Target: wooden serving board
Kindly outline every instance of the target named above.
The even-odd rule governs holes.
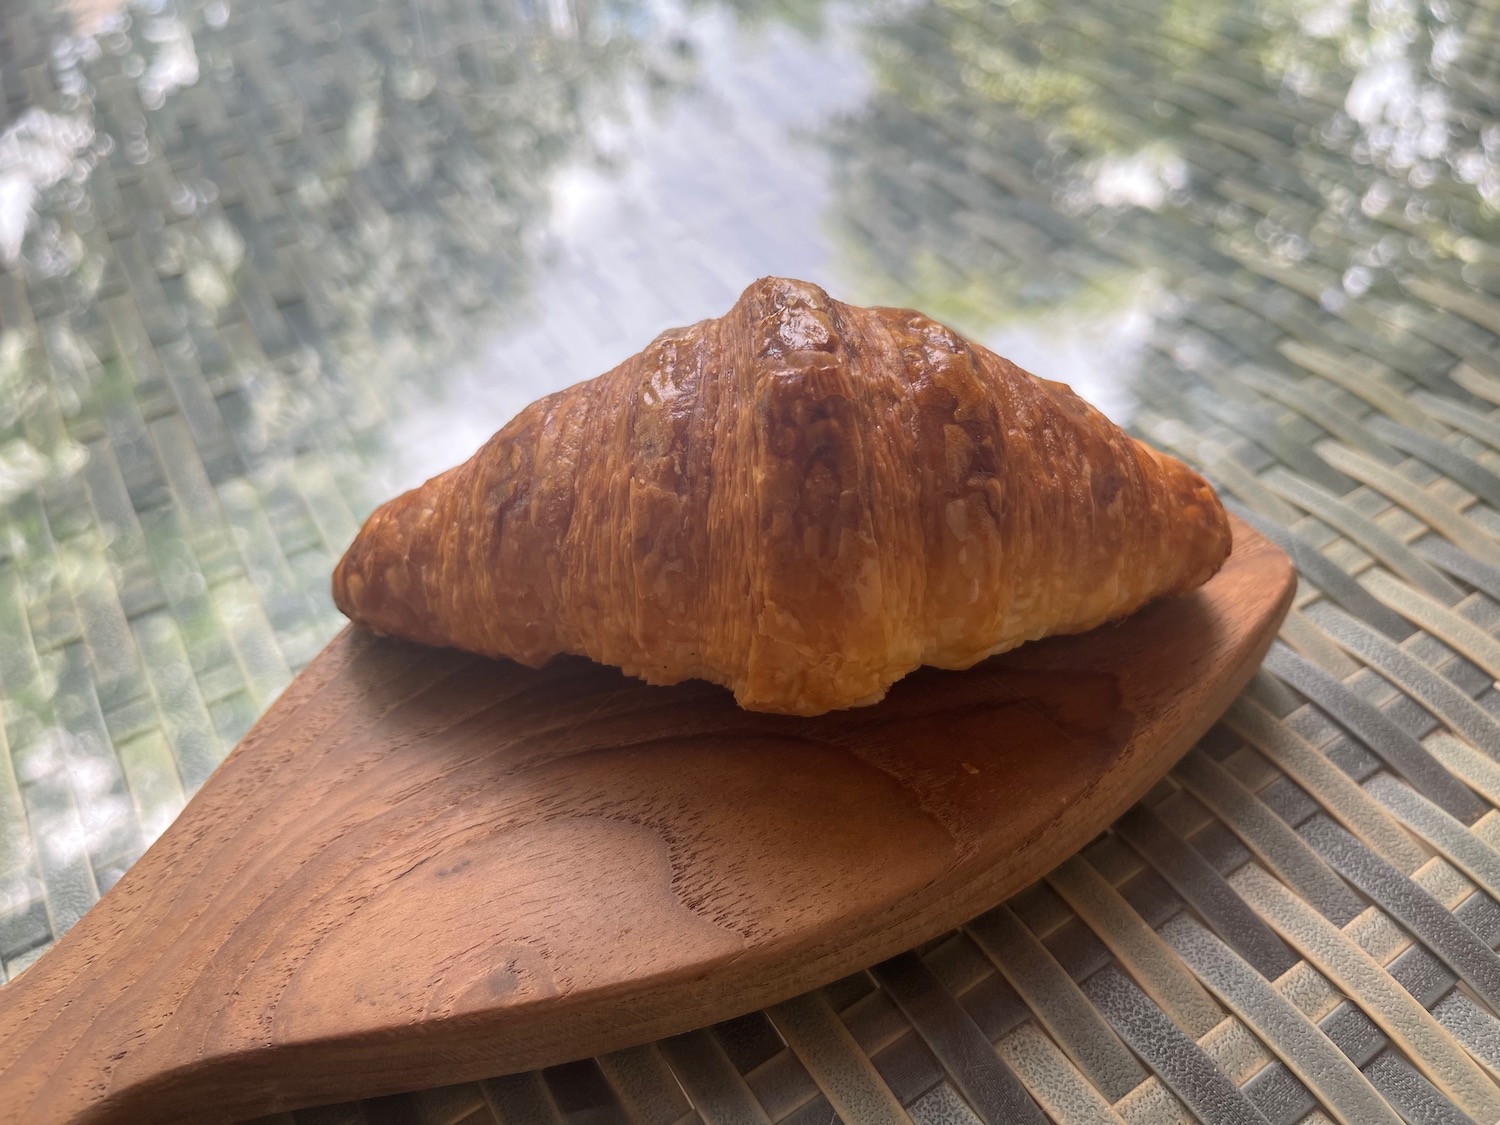
[[[292,684],[152,848],[73,930],[0,996],[0,1122],[214,1121],[466,1080],[569,1060],[701,1026],[789,997],[887,957],[960,924],[1046,873],[1137,800],[1217,717],[1256,669],[1291,599],[1295,578],[1286,556],[1239,521],[1226,568],[1197,594],[1151,605],[1118,626],[1030,645],[961,673],[923,670],[900,682],[880,705],[809,719],[745,713],[710,684],[655,689],[578,658],[538,671],[344,631]]]

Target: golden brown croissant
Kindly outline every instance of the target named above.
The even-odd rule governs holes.
[[[333,574],[334,600],[352,620],[387,634],[540,665],[558,653],[581,653],[658,685],[698,677],[728,686],[746,709],[810,715],[879,701],[892,683],[923,663],[956,670],[1045,634],[1080,632],[1126,615],[1152,598],[1186,591],[1209,579],[1229,553],[1230,527],[1211,486],[1184,465],[1130,438],[1063,384],[1040,380],[915,311],[845,306],[809,283],[768,277],[751,286],[725,317],[666,332],[614,370],[532,403],[464,463],[387,503],[372,515]]]

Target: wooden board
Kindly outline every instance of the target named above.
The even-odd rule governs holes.
[[[1257,667],[1291,598],[1295,578],[1286,556],[1238,521],[1234,555],[1219,576],[1192,596],[1153,604],[1118,626],[1032,644],[961,673],[924,670],[899,683],[881,705],[810,719],[742,713],[726,691],[701,683],[654,689],[577,658],[537,671],[344,631],[293,683],[153,847],[73,930],[0,997],[0,1121],[22,1123],[222,1120],[535,1068],[687,1030],[769,1004],[883,959],[959,924],[1043,875],[1138,799],[1217,717]]]

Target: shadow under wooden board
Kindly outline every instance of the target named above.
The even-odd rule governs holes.
[[[1257,668],[1294,592],[1294,572],[1282,552],[1236,520],[1234,553],[1220,574],[1194,595],[1155,603],[1116,626],[1028,645],[961,673],[923,669],[897,684],[882,704],[811,719],[743,713],[724,690],[700,683],[655,689],[578,658],[534,670],[345,631],[300,675],[160,839],[83,920],[0,997],[0,1122],[215,1121],[466,1080],[570,1060],[702,1026],[797,994],[943,933],[1030,883],[1096,835],[1148,789],[1219,715]]]

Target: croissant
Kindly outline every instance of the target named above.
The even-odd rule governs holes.
[[[957,670],[1043,635],[1083,631],[1121,617],[1156,597],[1187,591],[1209,579],[1230,552],[1229,522],[1211,486],[1184,465],[1132,439],[1063,384],[1039,379],[914,310],[846,306],[810,283],[768,277],[749,287],[726,316],[666,332],[614,370],[531,403],[466,462],[383,505],[371,516],[334,572],[334,601],[355,622],[385,634],[540,666],[558,653],[582,654],[658,685],[699,677],[729,687],[745,709],[807,715],[877,702],[894,682],[922,664]]]

